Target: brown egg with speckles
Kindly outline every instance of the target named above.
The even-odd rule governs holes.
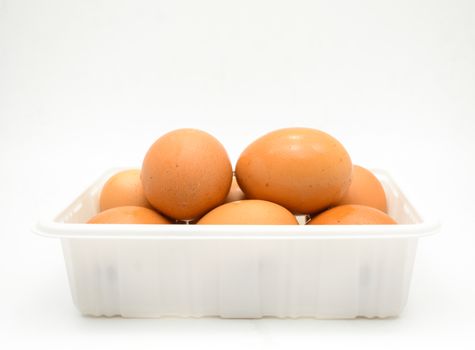
[[[206,132],[195,129],[179,129],[170,132],[159,138],[149,149],[143,162],[141,177],[145,196],[155,209],[167,216],[180,220],[191,220],[201,216],[223,202],[229,191],[232,179],[232,167],[226,151],[218,140]]]
[[[92,218],[86,223],[90,224],[170,224],[170,221],[152,209],[136,206],[124,206],[120,207],[114,207],[101,212]]]
[[[227,203],[245,199],[245,195],[244,193],[239,186],[235,177],[233,176],[231,187],[227,196],[224,201],[224,203]]]
[[[201,218],[197,224],[220,225],[226,225],[230,224],[235,225],[297,225],[298,223],[293,214],[285,208],[277,204],[271,202],[260,200],[241,200],[224,204],[214,209]]]
[[[327,210],[317,215],[312,220],[308,221],[308,225],[371,225],[394,224],[398,224],[395,220],[385,213],[375,208],[362,205],[341,205]]]
[[[126,206],[139,206],[148,208],[152,208],[152,207],[144,195],[143,188],[140,177],[140,170],[136,169],[131,169],[129,170],[121,171],[109,178],[109,179],[104,185],[101,192],[99,201],[101,211],[115,207]]]
[[[387,213],[387,202],[385,192],[383,187],[377,178],[372,172],[365,168],[354,164],[353,171],[352,181],[347,191],[341,200],[336,205],[353,204],[358,204],[373,207]]]
[[[248,199],[260,199],[274,202],[287,208],[295,214],[308,214],[317,212],[339,201],[347,190],[351,182],[352,166],[350,156],[340,142],[328,134],[315,129],[305,128],[287,128],[271,132],[256,140],[245,149],[238,160],[235,173],[239,185]]]

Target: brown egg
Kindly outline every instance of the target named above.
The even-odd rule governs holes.
[[[130,170],[122,171],[112,176],[104,185],[100,197],[100,209],[101,211],[115,207],[124,206],[140,206],[150,208],[152,207],[146,198],[143,192],[143,187],[140,178],[140,170],[136,169],[132,169]]]
[[[170,224],[170,221],[158,213],[151,209],[137,206],[123,206],[121,207],[115,207],[101,212],[89,220],[87,223],[92,224]]]
[[[243,151],[236,165],[236,177],[239,185],[248,198],[268,200],[284,206],[296,214],[307,214],[319,211],[340,200],[351,182],[352,165],[350,157],[344,147],[333,137],[321,131],[308,128],[288,128],[271,132],[256,140]]]
[[[358,204],[373,207],[387,213],[387,205],[386,196],[383,187],[375,175],[367,169],[357,165],[353,165],[353,172],[352,181],[346,193],[343,197],[336,205],[351,204]]]
[[[352,205],[342,205],[327,210],[317,215],[307,223],[310,225],[350,225],[373,224],[397,224],[396,221],[385,213],[375,208],[362,205]]]
[[[180,220],[190,220],[200,216],[223,202],[229,191],[232,179],[232,167],[225,149],[217,139],[203,131],[192,129],[180,129],[168,133],[159,138],[148,151],[143,162],[142,173],[142,181],[145,195],[154,208],[168,216]]]
[[[227,196],[224,201],[224,203],[228,203],[231,202],[245,199],[245,195],[240,188],[235,177],[233,176],[231,187]]]
[[[197,224],[232,224],[271,225],[297,225],[298,223],[292,213],[285,208],[277,204],[271,202],[259,200],[241,200],[224,204],[214,209],[201,218]]]

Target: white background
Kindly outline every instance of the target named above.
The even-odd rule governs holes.
[[[0,344],[3,349],[112,349],[159,348],[228,349],[265,348],[328,349],[475,348],[475,141],[475,2],[468,0],[328,1],[202,0],[198,1],[168,0],[143,2],[103,1],[2,1],[0,7]],[[164,132],[179,127],[197,127],[211,132],[226,146],[234,162],[242,149],[256,137],[275,128],[298,125],[318,128],[333,134],[346,146],[356,164],[387,169],[419,208],[435,213],[443,222],[442,233],[420,240],[409,300],[404,313],[397,319],[335,321],[266,319],[262,320],[178,319],[138,320],[81,317],[72,304],[59,242],[33,235],[28,228],[45,212],[66,205],[103,171],[115,166],[139,166],[149,145]]]

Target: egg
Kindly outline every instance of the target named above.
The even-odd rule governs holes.
[[[195,129],[179,129],[170,132],[159,138],[149,149],[144,159],[141,173],[144,192],[145,196],[155,209],[167,216],[180,220],[190,220],[201,216],[223,202],[229,191],[232,179],[232,167],[226,151],[218,140],[206,132]]]
[[[349,205],[340,205],[327,210],[317,215],[307,223],[310,225],[345,225],[378,224],[396,224],[396,221],[388,215],[380,210],[369,206],[347,204]]]
[[[129,170],[122,171],[110,177],[103,187],[100,196],[99,203],[101,211],[115,207],[124,206],[138,206],[152,208],[152,207],[146,198],[144,194],[140,176],[140,170],[136,169],[131,169]]]
[[[358,204],[373,207],[387,213],[387,202],[385,192],[383,187],[379,181],[373,173],[367,169],[357,165],[353,165],[353,172],[352,181],[347,191],[341,200],[336,205],[351,204]]]
[[[198,222],[199,225],[206,224],[222,224],[237,224],[266,225],[297,225],[298,223],[292,213],[285,208],[277,204],[271,202],[260,200],[241,200],[224,204],[214,209],[201,218]]]
[[[347,190],[351,182],[352,166],[350,156],[341,143],[327,133],[315,129],[305,128],[287,128],[271,132],[256,140],[245,149],[238,159],[235,172],[238,183],[247,198],[271,201],[286,207],[295,214],[308,214],[318,212],[339,201]]]
[[[90,224],[170,224],[170,221],[155,211],[144,207],[134,206],[123,206],[121,207],[114,207],[101,212],[92,218],[86,223]]]
[[[233,175],[232,183],[229,191],[227,196],[224,201],[224,203],[228,203],[231,202],[245,199],[245,195],[242,191],[237,182],[236,178]]]

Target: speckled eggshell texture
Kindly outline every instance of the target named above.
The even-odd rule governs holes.
[[[322,210],[341,199],[351,182],[352,166],[350,156],[341,143],[327,133],[315,129],[305,128],[287,128],[271,132],[258,139],[248,146],[240,156],[236,165],[236,177],[239,185],[248,198],[272,201],[285,207],[295,214],[311,214]]]
[[[142,171],[142,180],[145,196],[155,209],[167,216],[180,220],[189,220],[199,217],[223,202],[229,191],[232,179],[232,167],[226,151],[221,143],[215,138],[206,132],[195,129],[178,129],[162,136],[150,147],[143,162]]]
[[[367,169],[357,165],[354,165],[351,185],[343,197],[336,205],[351,204],[358,204],[373,207],[387,213],[387,202],[385,192],[383,187],[375,175]]]
[[[112,208],[122,206],[140,206],[148,208],[153,208],[144,195],[143,188],[140,178],[140,169],[131,169],[129,170],[122,171],[110,177],[108,181],[104,185],[100,195],[100,209],[101,211]]]
[[[124,206],[122,207],[114,207],[101,212],[92,218],[86,223],[90,224],[170,224],[170,221],[155,211],[147,208],[135,206]]]
[[[240,200],[221,205],[208,213],[198,221],[198,224],[232,224],[277,225],[297,225],[298,223],[296,219],[291,212],[281,206],[271,202],[260,200]]]
[[[342,205],[327,210],[314,217],[308,224],[311,225],[353,225],[386,224],[398,224],[395,220],[385,213],[375,208],[361,205]]]
[[[233,178],[230,190],[223,203],[227,203],[231,202],[245,199],[245,195],[239,186],[235,177],[233,175]]]

